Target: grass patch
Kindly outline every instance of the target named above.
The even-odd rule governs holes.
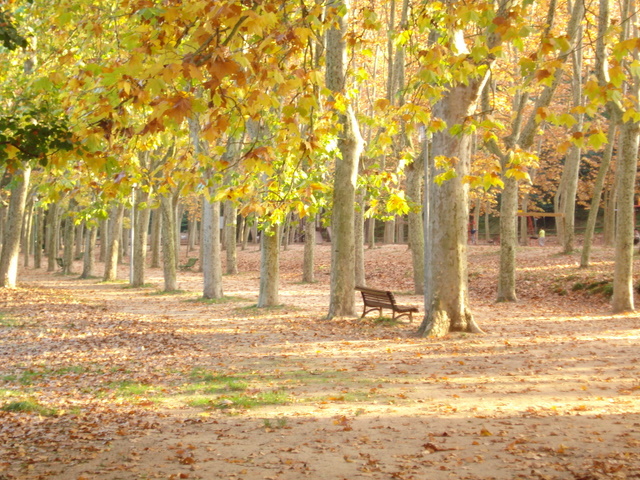
[[[179,290],[172,290],[168,291],[162,290],[158,290],[154,292],[150,292],[146,294],[148,295],[156,296],[169,295],[182,295],[188,293],[187,291],[178,289]]]
[[[0,327],[11,328],[18,328],[26,326],[24,321],[15,319],[10,317],[6,317],[5,315],[0,313]]]
[[[191,302],[205,304],[218,304],[238,302],[247,301],[247,299],[245,298],[234,296],[224,296],[219,299],[209,299],[202,297],[200,297],[193,299],[186,300],[186,302]]]
[[[14,401],[4,405],[0,410],[7,412],[13,412],[36,413],[43,416],[55,416],[59,414],[56,409],[46,407],[33,400],[23,400],[21,401]]]
[[[263,420],[263,427],[267,430],[274,430],[290,428],[288,425],[288,420],[284,417],[279,417],[275,419],[271,419],[265,418]]]
[[[271,405],[282,405],[290,403],[290,397],[282,390],[273,390],[275,391],[261,392],[252,395],[247,394],[228,396],[224,396],[218,399],[215,408],[224,409],[234,408],[247,409]]]
[[[122,287],[124,289],[137,289],[152,288],[156,288],[157,286],[157,284],[149,283],[145,283],[139,286],[133,286],[129,284]]]
[[[117,394],[124,397],[137,396],[143,396],[147,394],[154,389],[153,385],[144,384],[128,380],[122,381],[110,384],[109,387],[115,389]]]
[[[381,316],[374,318],[366,320],[366,321],[371,322],[376,325],[378,325],[386,327],[392,327],[397,326],[402,322],[400,322],[396,319],[391,318],[391,317],[384,316]]]

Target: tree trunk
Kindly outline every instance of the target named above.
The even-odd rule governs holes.
[[[603,223],[603,244],[606,246],[613,246],[616,232],[615,230],[617,206],[616,204],[617,198],[617,165],[615,165],[614,178],[605,195],[605,207]],[[616,163],[619,163],[619,154],[618,152]]]
[[[505,180],[505,186],[502,195],[500,213],[500,267],[499,272],[497,301],[502,302],[513,302],[517,301],[516,292],[515,264],[516,252],[517,217],[518,193],[518,185],[515,177],[507,177]]]
[[[330,303],[327,317],[332,318],[336,316],[355,315],[355,232],[354,211],[356,182],[360,155],[363,148],[363,141],[352,105],[348,104],[343,112],[334,109],[334,114],[337,118],[341,127],[338,139],[338,145],[342,156],[336,160],[333,200],[331,273],[330,286]],[[345,14],[338,19],[337,26],[327,31],[326,68],[326,87],[335,94],[345,94],[347,60],[346,39],[350,2],[346,0],[334,0],[328,5]]]
[[[95,247],[97,239],[98,227],[96,226],[92,226],[85,235],[85,250],[83,256],[83,270],[80,278],[85,279],[90,278],[94,275],[95,259]]]
[[[457,176],[438,185],[429,177],[428,199],[425,193],[425,209],[428,208],[425,262],[428,266],[426,273],[425,290],[425,316],[418,333],[424,336],[442,336],[451,331],[482,332],[476,324],[469,307],[467,280],[467,231],[469,215],[468,208],[468,184],[463,181],[470,168],[471,138],[469,134],[451,135],[446,129],[433,134],[432,153],[433,158],[440,156],[459,159],[454,166]],[[467,85],[460,84],[451,87],[433,108],[433,117],[443,119],[449,126],[461,123],[474,112],[478,101],[479,94],[486,79],[471,79]]]
[[[100,221],[99,226],[99,236],[100,240],[99,261],[102,262],[106,262],[107,251],[108,241],[108,221],[109,220],[105,219]]]
[[[203,203],[202,228],[203,232],[201,248],[202,250],[202,266],[204,286],[203,291],[203,297],[207,299],[219,299],[223,297],[222,278],[221,251],[220,228],[220,202],[211,202],[204,197]]]
[[[151,212],[147,205],[150,196],[149,192],[142,189],[137,189],[137,208],[134,215],[135,219],[134,224],[134,242],[132,248],[132,269],[133,273],[131,281],[131,286],[136,287],[142,287],[145,283],[145,275],[147,251],[148,234]]]
[[[168,194],[161,197],[162,229],[162,252],[164,283],[164,292],[171,292],[177,290],[177,263],[178,249],[176,243],[176,218],[172,195]]]
[[[38,207],[36,210],[33,231],[34,229],[34,237],[33,241],[34,267],[36,269],[40,269],[42,265],[42,252],[43,244],[44,222],[44,217],[43,213],[42,208]]]
[[[615,248],[615,262],[612,305],[614,313],[617,313],[634,310],[633,284],[633,246],[635,222],[634,200],[640,130],[640,123],[628,122],[622,124],[620,133],[621,141],[621,149],[617,174],[619,178],[618,184],[617,213]]]
[[[315,247],[316,243],[315,226],[315,215],[306,217],[305,222],[305,239],[304,246],[303,269],[303,276],[302,281],[305,283],[313,283],[315,280],[314,271]]]
[[[408,226],[409,246],[411,250],[412,258],[414,289],[414,293],[418,295],[424,294],[424,279],[425,271],[424,260],[425,250],[424,227],[422,209],[415,211],[412,209],[408,215]],[[410,202],[417,207],[423,205],[422,185],[423,181],[424,159],[427,154],[426,140],[425,138],[423,150],[413,161],[407,168],[407,176],[406,185],[407,197]]]
[[[71,217],[72,207],[71,202],[64,223],[63,238],[64,236],[63,261],[63,274],[69,274],[73,273],[74,248],[75,228]]]
[[[75,246],[74,259],[79,259],[82,257],[84,241],[85,230],[84,229],[85,225],[83,221],[80,224],[76,225],[75,238]]]
[[[47,268],[47,272],[54,272],[56,268],[57,247],[58,243],[58,205],[55,203],[51,203],[48,208],[47,214],[46,237]]]
[[[18,266],[21,230],[29,185],[31,171],[30,167],[26,167],[14,174],[17,180],[12,190],[8,210],[8,214],[6,228],[0,255],[0,287],[11,288],[15,288],[17,283]]]
[[[364,242],[364,214],[365,202],[363,193],[358,193],[356,200],[356,207],[354,219],[355,223],[354,237],[355,251],[355,285],[366,286],[365,271]]]
[[[160,268],[160,248],[161,242],[162,220],[162,213],[160,208],[152,212],[151,244],[151,268]]]
[[[228,201],[225,204],[225,228],[226,250],[226,274],[234,275],[238,273],[237,256],[237,244],[236,240],[237,234],[236,230],[237,228],[237,208],[234,202]]]
[[[616,124],[613,120],[609,125],[608,138],[608,143],[601,162],[595,182],[586,226],[584,236],[580,267],[585,268],[589,267],[590,261],[590,255],[594,237],[595,227],[600,207],[604,183],[610,164],[613,153],[615,142],[615,138],[617,130]]]
[[[103,279],[103,281],[114,281],[117,279],[118,267],[118,259],[120,251],[120,247],[122,228],[124,213],[124,204],[120,204],[111,208],[111,218],[109,219],[108,238],[106,239],[107,245],[105,268]]]
[[[261,261],[260,278],[259,297],[257,305],[259,308],[277,306],[279,303],[279,283],[280,227],[274,227],[272,232],[263,231],[261,237]]]

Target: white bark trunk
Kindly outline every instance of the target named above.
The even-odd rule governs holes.
[[[257,306],[260,308],[277,306],[279,303],[279,272],[280,238],[280,227],[273,227],[273,231],[269,232],[262,232],[261,239],[261,263],[260,276],[259,297]]]
[[[220,202],[211,202],[204,198],[202,228],[203,232],[202,243],[202,268],[204,285],[203,290],[203,297],[207,299],[219,299],[223,297],[221,255],[220,222]]]
[[[15,288],[17,283],[19,253],[20,245],[20,236],[30,178],[31,170],[28,166],[22,170],[15,173],[17,180],[14,186],[11,195],[5,233],[0,256],[0,287]]]

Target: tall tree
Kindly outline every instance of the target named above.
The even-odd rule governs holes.
[[[332,11],[329,17],[333,23],[331,28],[327,31],[326,66],[325,82],[327,87],[332,93],[331,101],[334,105],[334,114],[337,118],[340,129],[338,136],[339,155],[335,163],[335,174],[331,225],[332,229],[332,246],[330,284],[330,303],[327,318],[355,314],[355,268],[354,217],[355,195],[358,163],[363,146],[363,141],[353,107],[346,97],[347,67],[347,50],[346,41],[350,4],[349,0],[331,0],[328,4],[328,9]],[[337,106],[338,102],[345,106],[341,110]]]

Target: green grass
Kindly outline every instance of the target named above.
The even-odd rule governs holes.
[[[115,390],[117,395],[125,397],[138,396],[144,396],[150,393],[155,387],[152,385],[145,384],[128,380],[122,381],[110,384],[109,387]]]
[[[168,291],[162,290],[158,290],[154,292],[150,292],[146,294],[148,295],[158,296],[167,295],[182,295],[188,293],[187,291],[178,289],[179,290],[172,290]]]
[[[4,405],[0,410],[7,412],[13,412],[36,413],[43,416],[55,416],[59,414],[56,409],[46,407],[33,400],[22,400],[20,401],[14,401]]]
[[[208,299],[203,297],[199,297],[194,299],[185,300],[188,302],[195,302],[205,304],[219,304],[248,301],[247,299],[242,297],[234,296],[223,296],[222,298],[216,299]]]
[[[0,313],[0,327],[13,328],[17,328],[24,327],[25,325],[24,321],[18,320],[10,317],[6,317],[4,314]]]

